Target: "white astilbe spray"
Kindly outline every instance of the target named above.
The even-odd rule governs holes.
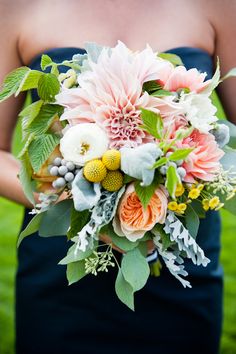
[[[170,235],[170,240],[176,243],[180,251],[185,251],[187,258],[191,259],[194,264],[199,265],[203,265],[205,268],[210,261],[205,255],[203,250],[199,246],[194,239],[189,233],[182,223],[178,218],[173,212],[169,212],[166,219],[165,223],[164,232]]]
[[[119,192],[113,192],[103,191],[100,199],[97,204],[93,207],[91,216],[89,221],[82,229],[72,240],[77,243],[75,250],[75,255],[80,250],[84,252],[90,247],[93,248],[93,241],[98,239],[98,234],[101,228],[109,223],[113,218],[115,214],[118,204],[120,198],[124,192],[125,188],[124,186]]]
[[[182,257],[180,256],[180,252],[179,250],[173,251],[164,250],[163,247],[160,236],[159,231],[154,228],[152,232],[155,236],[153,240],[156,246],[160,256],[161,256],[167,267],[172,275],[180,281],[184,287],[188,287],[191,288],[191,286],[190,282],[186,280],[181,277],[182,276],[184,277],[189,275],[185,269],[184,270],[184,265],[180,265],[184,262]]]

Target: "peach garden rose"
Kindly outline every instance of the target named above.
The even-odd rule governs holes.
[[[120,236],[126,236],[129,240],[134,242],[139,239],[143,237],[145,233],[153,228],[156,223],[163,224],[165,220],[166,216],[167,206],[168,203],[165,188],[161,186],[162,187],[157,188],[148,205],[146,209],[144,209],[135,191],[134,185],[132,182],[127,188],[123,196],[122,197],[117,210],[117,214],[113,222],[113,226],[116,233]]]

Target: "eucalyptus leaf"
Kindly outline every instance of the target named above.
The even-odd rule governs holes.
[[[121,249],[126,252],[131,250],[138,246],[139,242],[139,241],[132,242],[130,241],[125,237],[117,236],[113,229],[111,225],[107,226],[107,224],[105,227],[100,230],[100,232],[101,234],[106,233],[110,238],[111,236],[112,241],[115,245]]]
[[[53,206],[49,209],[43,214],[42,222],[39,229],[39,235],[43,237],[60,236],[66,235],[70,225],[70,220],[72,205],[72,200],[68,199],[67,199]]]
[[[86,276],[85,269],[85,261],[83,260],[67,264],[67,270],[66,272],[67,278],[69,285],[73,284],[73,283],[77,282],[85,276]]]
[[[189,204],[185,212],[185,221],[186,227],[188,230],[191,236],[195,239],[197,236],[199,228],[200,223],[199,218],[193,207],[190,205]]]
[[[224,205],[224,209],[225,209],[231,213],[231,214],[236,215],[236,196],[234,196],[234,197],[230,199],[225,201]]]
[[[134,291],[137,291],[144,287],[148,279],[150,273],[150,269],[147,261],[145,256],[143,256],[141,252],[138,248],[134,248],[133,250],[129,251],[124,255],[122,259],[121,266],[122,273],[125,279],[131,286]]]
[[[131,286],[125,279],[122,273],[121,269],[119,269],[116,280],[115,285],[116,294],[121,301],[133,311],[134,311],[134,292]]]
[[[41,135],[31,142],[28,149],[29,153],[30,160],[33,168],[37,173],[43,164],[49,157],[59,143],[60,139],[61,138],[54,134],[44,134],[42,135]]]
[[[73,244],[69,249],[66,256],[59,262],[59,265],[66,265],[75,262],[80,261],[84,259],[89,257],[92,254],[93,250],[93,249],[89,249],[84,252],[80,250],[77,250],[76,254],[75,252],[76,248],[76,244]],[[94,249],[95,248],[96,248],[97,244],[95,241]]]
[[[236,149],[236,125],[224,119],[220,120],[218,120],[217,124],[224,124],[228,126],[229,128],[230,136],[230,140],[227,145],[232,148],[235,149]]]
[[[78,232],[80,232],[87,222],[88,222],[90,213],[89,210],[85,210],[80,212],[76,211],[73,206],[71,213],[71,219],[70,226],[69,230],[67,234],[68,239],[70,239],[77,235]]]
[[[43,215],[43,213],[38,213],[40,214],[36,214],[31,220],[23,231],[21,232],[17,241],[17,247],[19,247],[24,238],[29,236],[32,234],[33,234],[39,230],[40,225]]]
[[[236,172],[236,150],[231,148],[227,146],[225,146],[223,150],[224,150],[225,154],[221,159],[220,162],[222,165],[224,169],[224,170],[228,170],[232,168],[233,171]]]

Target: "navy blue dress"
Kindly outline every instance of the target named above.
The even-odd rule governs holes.
[[[194,266],[190,262],[186,262],[189,278],[192,284],[192,289],[186,289],[163,267],[160,278],[150,277],[144,289],[137,293],[135,299],[136,310],[134,313],[119,301],[114,290],[114,284],[116,271],[111,270],[105,274],[100,273],[98,277],[91,275],[84,278],[78,283],[68,286],[64,266],[58,266],[59,260],[65,256],[69,245],[65,237],[41,238],[36,234],[24,240],[19,249],[19,265],[16,284],[16,348],[17,354],[139,354],[147,353],[164,354],[216,354],[218,351],[222,320],[222,269],[219,263],[220,241],[220,222],[218,212],[209,212],[207,218],[201,222],[198,238],[198,242],[212,262],[205,268]],[[188,47],[181,47],[169,51],[180,56],[187,68],[196,67],[203,72],[207,72],[210,78],[212,74],[212,60],[208,53],[201,49]],[[84,51],[77,48],[57,48],[46,51],[54,61],[60,62],[65,59],[70,59],[73,54]],[[40,69],[40,56],[37,56],[30,65],[32,69]],[[28,223],[31,217],[26,210],[24,226]]]

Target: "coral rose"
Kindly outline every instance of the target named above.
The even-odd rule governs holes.
[[[153,228],[156,223],[164,223],[166,217],[167,205],[168,204],[167,200],[166,191],[164,187],[157,188],[148,205],[146,209],[144,209],[135,191],[134,184],[130,184],[127,188],[126,191],[122,197],[118,207],[117,213],[113,221],[113,226],[116,233],[120,236],[126,236],[129,240],[134,242],[139,239],[143,237],[145,233]]]
[[[219,172],[220,166],[220,160],[224,154],[223,150],[219,148],[215,140],[215,138],[212,134],[208,134],[202,133],[195,129],[189,137],[183,139],[183,141],[176,144],[180,148],[189,148],[194,147],[194,149],[188,156],[186,160],[182,165],[185,169],[187,173],[184,179],[185,182],[194,183],[196,179],[200,179],[206,181],[212,181],[216,173]]]

